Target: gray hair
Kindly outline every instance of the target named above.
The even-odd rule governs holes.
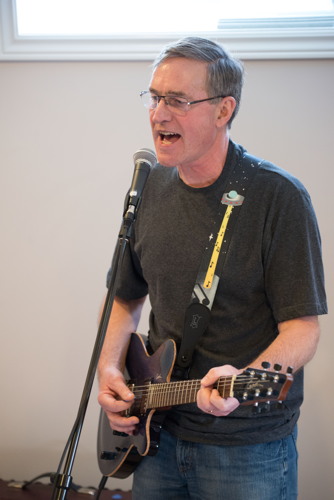
[[[152,65],[154,69],[166,60],[170,58],[183,57],[188,59],[192,59],[208,63],[206,88],[209,96],[221,95],[228,96],[232,96],[236,102],[236,107],[232,115],[228,125],[230,126],[238,111],[240,105],[244,71],[241,61],[233,57],[218,44],[210,40],[199,37],[186,37],[182,39],[167,45],[157,57]]]

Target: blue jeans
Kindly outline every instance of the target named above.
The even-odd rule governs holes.
[[[229,446],[209,445],[183,441],[162,430],[159,451],[155,456],[147,456],[143,458],[135,471],[132,494],[133,500],[264,500],[295,500],[297,496],[297,456],[296,444],[297,430],[287,438],[267,443],[243,446]]]

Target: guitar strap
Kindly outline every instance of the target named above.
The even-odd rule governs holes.
[[[233,169],[228,180],[226,190],[223,194],[219,208],[212,231],[209,236],[209,243],[206,248],[202,259],[190,303],[186,311],[183,335],[173,373],[173,378],[182,379],[188,378],[189,369],[196,344],[206,329],[210,319],[211,311],[219,281],[221,276],[232,237],[247,191],[263,160],[260,160],[244,151],[242,156]]]

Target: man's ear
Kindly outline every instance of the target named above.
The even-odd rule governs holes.
[[[228,123],[231,118],[236,107],[236,101],[232,96],[228,96],[224,98],[223,98],[219,106],[217,119],[219,126],[224,126]]]

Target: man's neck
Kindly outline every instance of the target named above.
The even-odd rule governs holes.
[[[212,185],[218,178],[221,174],[225,164],[228,152],[229,138],[227,138],[219,152],[208,160],[204,160],[192,165],[182,165],[178,167],[179,176],[183,182],[191,187],[198,188],[206,187]]]

